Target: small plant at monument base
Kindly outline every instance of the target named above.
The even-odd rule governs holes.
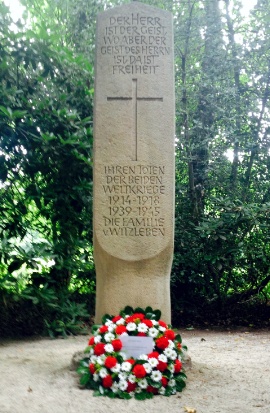
[[[187,349],[182,344],[181,336],[173,331],[171,326],[160,320],[161,312],[148,307],[144,310],[140,308],[134,309],[128,306],[116,316],[104,315],[101,326],[93,326],[94,336],[90,338],[88,346],[84,352],[89,355],[82,360],[77,371],[81,375],[80,382],[85,388],[93,389],[95,396],[107,396],[113,398],[118,397],[124,399],[129,399],[133,396],[139,400],[151,399],[155,394],[169,396],[182,391],[185,386],[186,375],[183,371],[182,363],[183,351]],[[127,337],[148,337],[148,349],[150,340],[150,352],[140,354],[138,358],[130,356],[127,346]],[[143,343],[144,339],[134,339]],[[141,348],[144,349],[144,343]]]

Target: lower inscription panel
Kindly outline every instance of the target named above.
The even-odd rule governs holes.
[[[169,173],[164,165],[151,165],[137,163],[118,165],[102,165],[98,168],[99,172],[96,177],[95,184],[99,199],[99,206],[95,211],[96,232],[98,238],[102,238],[102,244],[109,245],[109,249],[113,251],[113,246],[112,242],[116,242],[121,255],[125,251],[134,256],[143,254],[142,249],[148,248],[147,255],[149,255],[149,249],[153,249],[153,254],[166,244],[167,238],[171,240],[172,230],[172,201],[172,185],[168,185]],[[139,239],[143,240],[142,246],[138,241]],[[122,251],[118,246],[122,243]]]

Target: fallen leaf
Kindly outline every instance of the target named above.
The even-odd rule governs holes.
[[[33,391],[31,387],[29,386],[27,390],[28,392],[32,392]]]
[[[184,406],[185,412],[188,413],[196,413],[196,409],[190,407]]]

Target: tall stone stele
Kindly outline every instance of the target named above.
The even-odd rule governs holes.
[[[98,17],[96,39],[95,92],[94,136],[94,257],[96,269],[96,323],[100,322],[104,313],[116,314],[127,305],[144,308],[149,305],[154,309],[160,309],[164,320],[170,323],[171,315],[170,292],[170,273],[173,254],[174,220],[174,87],[172,16],[169,12],[137,2],[133,2],[101,13]]]

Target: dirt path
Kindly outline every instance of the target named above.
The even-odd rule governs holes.
[[[270,331],[248,332],[214,332],[194,330],[181,332],[185,344],[187,344],[192,361],[192,368],[187,372],[188,378],[187,387],[184,392],[168,398],[161,396],[156,396],[151,400],[144,401],[111,399],[103,397],[94,398],[91,391],[78,389],[78,375],[69,369],[71,358],[76,351],[83,350],[87,344],[87,338],[82,336],[63,340],[40,339],[17,341],[0,341],[0,413],[123,413],[128,412],[157,413],[185,413],[185,407],[196,409],[196,413],[270,413]]]

